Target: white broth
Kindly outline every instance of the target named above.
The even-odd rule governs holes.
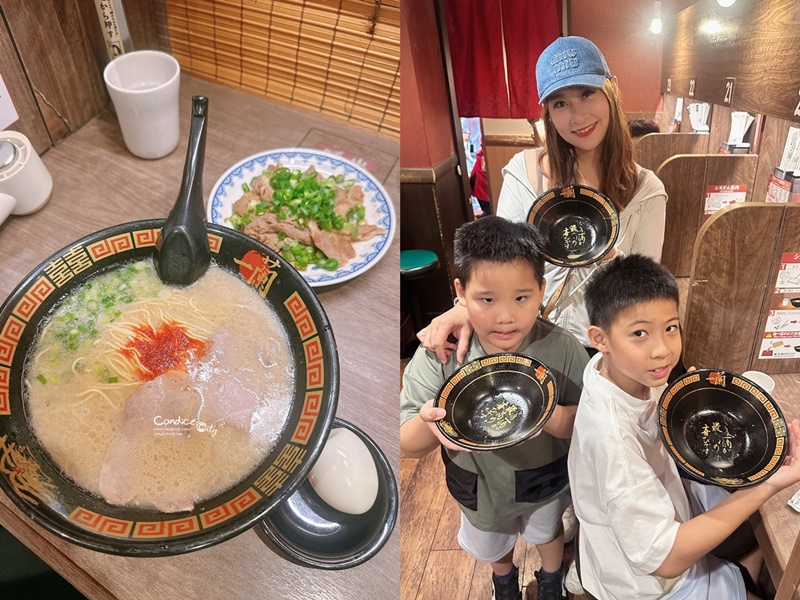
[[[213,264],[199,281],[185,289],[162,285],[151,261],[139,261],[96,276],[66,297],[42,326],[26,370],[28,416],[35,435],[65,475],[80,486],[114,504],[153,508],[169,512],[191,509],[194,504],[225,491],[249,475],[271,450],[284,428],[294,390],[294,364],[286,333],[274,312],[251,286]]]

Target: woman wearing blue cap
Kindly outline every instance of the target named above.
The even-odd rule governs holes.
[[[544,148],[529,149],[516,154],[502,170],[504,178],[496,214],[514,221],[525,221],[533,201],[548,188],[569,184],[583,184],[602,191],[612,200],[620,215],[620,230],[616,247],[602,261],[609,260],[617,253],[640,253],[660,261],[663,243],[667,197],[663,184],[654,173],[636,164],[633,157],[634,148],[621,105],[619,88],[600,50],[588,39],[573,36],[558,38],[544,50],[537,61],[536,78],[546,135]],[[575,268],[560,267],[547,263],[545,275],[547,283],[544,301],[548,318],[577,337],[590,353],[594,353],[586,333],[589,323],[583,297],[583,286],[597,265]],[[456,307],[433,321],[428,329],[419,334],[426,348],[434,350],[443,361],[455,349],[461,361],[468,347],[470,327],[463,309]],[[446,341],[451,331],[460,339],[457,345]]]
[[[641,253],[659,261],[663,243],[667,195],[663,185],[654,173],[637,165],[633,158],[633,144],[621,106],[619,89],[600,50],[589,40],[579,37],[561,37],[545,49],[537,61],[536,76],[545,129],[545,147],[521,151],[503,169],[504,180],[499,199],[497,215],[513,221],[525,221],[532,203],[546,190],[559,185],[582,184],[602,191],[612,200],[620,215],[620,232],[616,247],[603,260],[608,260],[618,253]],[[559,267],[548,263],[545,268],[546,290],[544,299],[551,321],[570,332],[589,350],[591,345],[587,336],[589,321],[583,298],[583,286],[597,266],[573,268]],[[457,350],[457,360],[462,363],[468,349],[471,329],[464,307],[457,306],[435,319],[427,330],[419,333],[426,349],[435,351],[445,364],[452,350]],[[536,572],[541,597],[561,597],[562,591],[560,557],[543,556],[542,570]],[[452,331],[459,339],[457,346],[446,340]],[[511,583],[508,598],[516,598],[518,594]],[[496,588],[504,582],[496,573],[493,582]],[[511,578],[516,572],[508,556]]]

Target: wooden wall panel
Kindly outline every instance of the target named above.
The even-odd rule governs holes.
[[[753,202],[731,206],[713,215],[700,230],[695,248],[684,326],[685,331],[684,360],[698,367],[722,368],[740,372],[755,369],[770,373],[796,373],[800,367],[800,351],[797,359],[758,359],[769,311],[773,308],[774,286],[777,279],[782,252],[800,252],[800,205]]]
[[[169,52],[170,48],[166,10],[163,0],[122,0],[123,7],[134,50],[153,49]]]
[[[707,154],[709,134],[701,133],[655,133],[643,136],[639,141],[635,149],[635,158],[637,163],[646,168],[655,171],[670,157],[679,154]]]
[[[760,266],[763,271],[768,272],[765,291],[765,297],[757,330],[758,335],[753,354],[750,368],[770,373],[800,373],[800,347],[794,347],[797,358],[793,359],[759,359],[761,335],[765,330],[770,310],[778,310],[782,308],[782,303],[778,296],[773,293],[778,277],[782,253],[800,253],[800,205],[794,204],[780,205],[784,208],[783,219],[780,228],[780,232],[771,261]],[[775,238],[774,230],[759,242],[768,247]],[[800,294],[791,294],[785,297],[790,299],[800,296]],[[797,325],[794,330],[800,329]]]
[[[729,155],[721,154],[717,155],[709,154],[706,161],[706,171],[704,186],[719,185],[747,185],[745,202],[754,201],[754,184],[758,160],[758,155]]]
[[[750,368],[754,345],[760,336],[764,296],[771,284],[770,270],[763,267],[772,263],[775,249],[775,233],[780,227],[784,205],[757,203],[745,203],[731,206],[716,213],[702,227],[696,243],[686,310],[684,353],[684,364],[705,368],[720,368],[742,373]]]
[[[665,186],[668,197],[666,208],[666,219],[665,236],[661,261],[677,278],[688,275],[692,249],[703,210],[701,203],[703,198],[703,184],[705,176],[705,160],[686,160],[686,156],[673,156],[663,163],[657,173]]]
[[[709,152],[709,135],[705,133],[682,133],[671,135],[671,147],[670,149],[671,155],[686,154],[705,154]]]
[[[753,200],[761,202],[765,200],[769,176],[780,163],[790,126],[793,126],[792,122],[774,117],[766,117],[764,121],[764,127],[760,143],[758,168],[754,185],[755,196]]]
[[[423,280],[424,287],[414,284],[415,291],[418,295],[423,318],[427,321],[452,307],[452,300],[455,295],[453,281],[455,277],[453,247],[455,230],[462,224],[472,218],[471,211],[462,199],[460,181],[456,171],[458,160],[456,155],[452,155],[433,169],[401,169],[402,207],[400,225],[401,249],[426,249],[434,252],[439,256],[441,267]]]
[[[721,145],[729,139],[730,135],[731,118],[730,116],[733,111],[730,107],[726,106],[714,105],[712,109],[712,118],[710,120],[710,124],[708,151],[709,154],[720,152]]]
[[[3,21],[0,25],[0,71],[20,119],[12,124],[9,129],[21,132],[29,138],[33,146],[39,154],[51,147],[52,143],[36,100],[30,87],[10,34]]]
[[[718,105],[725,105],[726,78],[735,77],[735,86],[730,105],[733,109],[796,120],[794,113],[798,100],[797,92],[800,88],[800,72],[794,59],[800,48],[800,30],[795,26],[800,18],[800,4],[795,0],[762,0],[758,2],[738,2],[724,9],[714,2],[697,2],[678,13],[675,18],[665,20],[663,38],[672,42],[665,45],[662,69],[662,92],[667,92],[667,79],[671,79],[671,93],[685,98],[684,102],[705,101]],[[695,79],[694,99],[689,99],[690,79]],[[717,24],[717,32],[709,32],[706,25],[710,20]]]
[[[656,171],[663,161],[667,159],[670,155],[671,141],[672,134],[664,132],[662,133],[653,133],[647,134],[640,139],[635,147],[635,159],[638,164],[645,168]]]
[[[86,0],[73,0],[32,2],[25,0],[0,0],[0,6],[17,49],[51,139],[56,142],[75,131],[103,109],[108,99],[102,79],[103,55],[97,53],[101,46],[105,54],[100,26],[93,3]]]

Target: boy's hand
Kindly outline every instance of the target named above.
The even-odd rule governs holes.
[[[765,482],[766,485],[771,485],[777,491],[782,490],[800,481],[800,422],[794,420],[787,424],[787,429],[789,444],[785,459],[781,467],[770,477]]]
[[[471,450],[460,447],[454,444],[445,437],[441,433],[436,425],[436,421],[441,419],[446,415],[446,411],[441,408],[435,408],[433,405],[434,401],[432,398],[422,406],[419,413],[420,418],[426,424],[437,439],[443,446],[451,450],[458,451],[471,452]]]
[[[458,304],[453,308],[433,319],[429,326],[418,333],[417,337],[426,349],[434,352],[443,364],[447,363],[452,350],[457,350],[457,360],[459,364],[463,363],[469,347],[470,338],[472,333],[472,326],[468,319],[465,307]],[[447,340],[451,334],[458,340],[457,345]]]

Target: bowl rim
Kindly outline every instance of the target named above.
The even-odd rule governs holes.
[[[535,226],[539,229],[539,224],[542,218],[540,211],[544,205],[558,196],[562,197],[556,203],[563,201],[583,201],[606,209],[603,213],[611,223],[612,232],[610,238],[605,244],[601,252],[581,259],[571,260],[552,255],[544,248],[543,253],[547,261],[557,266],[570,267],[578,267],[590,265],[595,263],[611,251],[619,236],[620,223],[619,214],[611,199],[601,191],[583,184],[568,184],[552,187],[546,190],[535,199],[527,213],[526,222]],[[572,197],[564,198],[563,189],[573,189]],[[588,191],[588,194],[583,193],[583,190]],[[553,197],[547,197],[552,193]]]
[[[786,438],[786,422],[785,417],[779,406],[768,392],[755,382],[738,373],[724,369],[703,368],[687,372],[666,386],[657,403],[658,416],[658,429],[661,440],[674,461],[685,473],[707,484],[736,489],[753,486],[770,477],[784,461],[788,448],[788,443],[784,442],[778,452],[774,452],[770,460],[775,461],[772,466],[766,465],[758,472],[746,480],[742,475],[728,478],[711,476],[688,464],[688,462],[671,441],[670,423],[667,419],[669,405],[675,394],[689,384],[706,379],[714,373],[720,374],[724,377],[723,384],[718,384],[723,389],[728,390],[730,385],[738,385],[746,394],[753,392],[734,382],[734,377],[753,388],[764,398],[755,397],[769,413],[772,409],[776,415],[772,420],[777,439]]]
[[[261,522],[261,528],[273,544],[291,560],[302,565],[327,570],[337,570],[355,567],[374,557],[383,547],[389,539],[396,524],[398,516],[399,493],[396,478],[386,456],[376,442],[362,430],[352,423],[337,417],[334,420],[333,428],[344,428],[354,433],[368,448],[372,457],[376,462],[376,468],[385,474],[388,486],[388,503],[383,526],[366,548],[340,559],[324,559],[310,552],[304,547],[292,543],[280,534],[280,530],[273,525],[268,514]]]
[[[512,447],[523,443],[529,440],[542,429],[552,415],[558,402],[558,385],[554,373],[545,363],[533,356],[515,352],[502,352],[493,354],[488,354],[475,359],[463,365],[449,376],[441,385],[434,398],[434,407],[442,408],[446,410],[447,400],[442,400],[443,393],[447,391],[448,386],[454,387],[457,382],[453,382],[462,371],[466,375],[499,362],[505,362],[509,364],[518,364],[530,361],[544,368],[553,385],[553,395],[555,400],[552,405],[542,416],[542,421],[540,425],[518,440],[496,444],[477,444],[452,437],[446,429],[441,424],[447,417],[437,420],[436,425],[441,434],[455,445],[468,450],[493,451]],[[485,361],[495,359],[499,360],[491,363]]]
[[[334,422],[340,387],[340,372],[338,352],[330,321],[318,297],[299,272],[281,257],[260,242],[235,230],[211,223],[205,223],[208,232],[217,236],[231,238],[252,246],[254,250],[278,260],[283,270],[307,288],[304,299],[305,304],[315,315],[320,339],[330,364],[327,370],[330,381],[328,409],[318,415],[317,428],[319,439],[316,447],[307,446],[307,459],[288,477],[291,481],[287,486],[268,496],[263,495],[251,507],[268,498],[258,511],[248,507],[226,520],[227,526],[207,528],[189,534],[151,540],[136,540],[132,538],[107,535],[79,526],[64,528],[66,518],[54,510],[32,505],[19,496],[4,474],[0,474],[0,488],[18,509],[36,523],[55,535],[74,544],[107,554],[138,557],[162,557],[188,553],[226,541],[251,528],[297,489],[302,483],[318,458]],[[0,306],[0,327],[8,319],[33,282],[42,276],[44,267],[77,248],[93,242],[103,241],[115,235],[146,229],[160,229],[166,218],[156,218],[120,223],[88,234],[54,252],[35,267],[14,288]],[[179,515],[183,513],[164,513],[160,511],[147,511],[154,515]],[[93,270],[97,273],[107,270],[113,262]],[[74,484],[74,488],[84,495],[93,495]],[[60,292],[59,300],[73,288],[68,287]],[[48,453],[43,447],[41,451],[45,459],[50,460]],[[241,482],[226,490],[223,494],[238,486]],[[68,477],[61,475],[65,481],[71,481]]]

